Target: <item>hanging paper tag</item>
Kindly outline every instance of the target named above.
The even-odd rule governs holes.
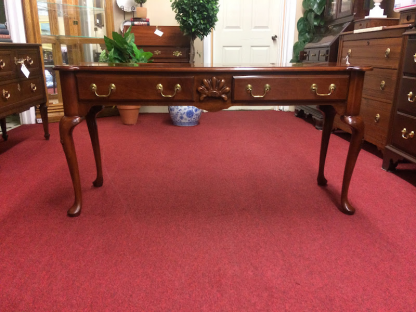
[[[26,77],[27,78],[29,77],[30,73],[30,71],[28,70],[24,64],[21,65],[21,70]]]
[[[163,34],[163,32],[157,29],[156,30],[154,33],[159,36],[161,37]]]

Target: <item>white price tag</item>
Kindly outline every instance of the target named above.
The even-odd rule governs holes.
[[[24,64],[21,65],[21,70],[26,77],[27,78],[29,77],[30,73],[30,71],[28,70]]]
[[[154,33],[159,36],[161,37],[163,34],[163,32],[157,29],[156,30]]]

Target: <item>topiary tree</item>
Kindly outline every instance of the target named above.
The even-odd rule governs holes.
[[[143,4],[146,3],[147,0],[136,0],[134,1],[140,5],[140,6],[141,8]]]
[[[201,39],[201,40],[208,35],[215,26],[215,25],[218,20],[217,16],[219,9],[219,0],[170,0],[172,9],[176,14],[175,18],[179,24],[182,32],[186,35],[190,35],[190,63],[193,64],[194,62],[195,53],[194,42],[197,37]]]
[[[326,3],[326,0],[303,0],[302,4],[304,11],[303,16],[299,19],[297,23],[298,35],[298,41],[294,44],[293,51],[293,56],[291,62],[299,62],[299,53],[304,50],[305,45],[313,40],[315,33],[315,28],[324,25],[324,11]]]

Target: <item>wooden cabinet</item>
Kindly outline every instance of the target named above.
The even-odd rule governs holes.
[[[400,77],[399,86],[394,109],[392,115],[392,126],[389,133],[388,144],[386,147],[383,160],[383,169],[388,170],[394,170],[399,161],[405,159],[416,164],[416,76],[416,31],[407,31],[404,37],[404,46],[403,65],[400,69]]]
[[[39,105],[44,126],[45,138],[49,140],[47,113],[45,85],[42,72],[42,61],[40,49],[40,45],[34,44],[24,44],[2,43],[0,46],[0,90],[1,94],[0,107],[0,115],[3,138],[7,140],[7,133],[4,118],[9,115],[22,112],[35,105]],[[24,73],[24,68],[28,69],[26,75]]]
[[[383,151],[387,143],[387,138],[390,126],[390,118],[392,113],[394,100],[397,89],[397,84],[398,70],[402,61],[403,57],[402,49],[403,45],[403,33],[408,28],[407,24],[399,27],[385,27],[385,29],[377,31],[358,33],[349,32],[341,35],[338,57],[338,64],[356,66],[369,65],[373,67],[374,71],[366,73],[362,98],[361,112],[360,112],[365,124],[365,130],[364,139],[373,144]],[[352,132],[337,116],[334,123],[334,127],[348,132]]]
[[[179,27],[180,26],[162,26],[158,27],[154,26],[133,26],[131,31],[135,36],[135,42],[137,46],[147,52],[152,52],[153,54],[152,60],[157,63],[189,63],[190,57],[190,36],[184,36]],[[162,37],[155,34],[156,28],[163,32]],[[130,26],[125,26],[124,31],[126,31]]]

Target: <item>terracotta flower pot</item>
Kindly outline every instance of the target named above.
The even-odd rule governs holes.
[[[147,18],[147,8],[143,7],[136,7],[136,10],[135,17],[140,18]]]
[[[117,107],[119,111],[122,123],[126,125],[136,125],[139,114],[139,110],[141,106],[123,105],[118,105]]]

